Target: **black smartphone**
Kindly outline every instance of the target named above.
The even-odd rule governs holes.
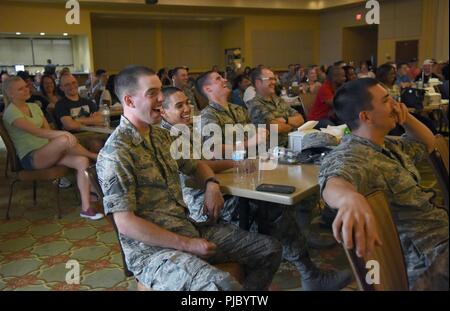
[[[269,192],[287,194],[291,194],[295,192],[295,187],[293,186],[282,185],[272,184],[261,184],[256,187],[257,192],[258,191],[265,192]]]

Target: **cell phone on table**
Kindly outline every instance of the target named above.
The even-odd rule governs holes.
[[[261,184],[256,187],[256,191],[267,192],[278,193],[287,194],[291,194],[295,192],[295,187],[293,186],[284,185],[274,184]]]

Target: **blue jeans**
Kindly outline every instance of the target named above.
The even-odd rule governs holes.
[[[28,170],[32,170],[34,169],[34,165],[33,160],[34,150],[25,155],[20,161],[23,169]]]

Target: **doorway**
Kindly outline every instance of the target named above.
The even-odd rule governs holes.
[[[414,58],[418,59],[418,40],[409,40],[407,41],[396,41],[395,59],[397,63],[409,62],[410,60]]]
[[[366,25],[362,26],[349,27],[343,28],[343,53],[342,51],[343,60],[348,61],[346,62],[353,61],[357,67],[361,61],[371,61],[372,64],[376,64],[377,57],[378,41],[378,25]]]

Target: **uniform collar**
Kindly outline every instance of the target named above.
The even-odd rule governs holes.
[[[214,109],[221,112],[225,112],[230,109],[227,109],[223,107],[223,106],[215,102],[209,102],[209,106],[210,106]],[[231,106],[229,102],[228,105],[229,108]]]
[[[343,142],[356,142],[367,146],[379,152],[382,152],[383,150],[387,150],[387,148],[378,145],[369,140],[369,139],[352,134],[348,135],[345,135],[343,138]],[[384,140],[385,142],[386,144],[386,140]]]
[[[119,130],[122,130],[125,134],[130,136],[131,137],[131,141],[133,145],[137,146],[143,142],[146,147],[149,148],[149,140],[145,139],[142,135],[136,128],[126,117],[122,115],[120,121]],[[150,132],[153,130],[151,125],[149,126]]]

